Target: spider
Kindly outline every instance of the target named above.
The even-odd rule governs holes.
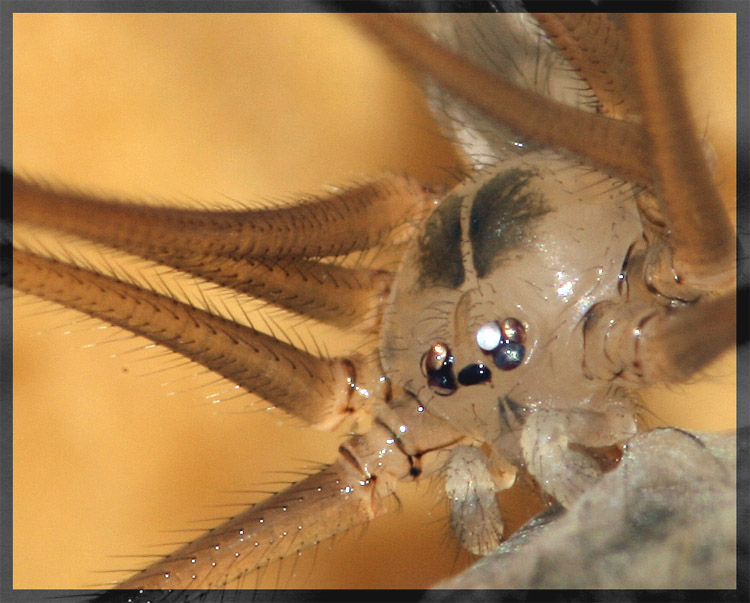
[[[185,190],[185,186],[194,186],[184,181],[181,183],[167,183],[161,186],[165,187],[161,190],[153,182],[151,174],[145,179],[136,177],[132,174],[123,176],[124,180],[139,181],[142,183],[139,187],[144,192],[148,191],[152,194],[157,194],[166,195],[175,190]],[[164,483],[165,474],[176,473],[177,469],[161,472],[159,482],[153,490],[150,489],[151,485],[140,485],[137,479],[135,485],[125,486],[123,490],[136,490],[135,498],[141,501],[146,500],[151,501],[155,490],[170,490]],[[244,198],[254,195],[249,195],[237,188],[238,193],[232,189],[221,181],[208,186],[204,184],[205,188],[189,189],[192,197],[198,197],[200,198],[204,196],[215,197],[215,191],[219,190],[223,191],[227,191],[230,196],[236,197],[241,196]],[[139,381],[142,379],[147,382],[145,384],[145,389],[153,389],[155,384],[164,379],[163,375],[158,375],[154,378],[149,377],[134,379],[131,377],[125,377],[124,380],[128,382],[128,387],[131,393],[126,397],[128,397],[126,409],[120,412],[126,416],[134,412],[132,409],[133,399],[141,395],[132,393],[132,381]],[[383,159],[376,159],[374,168],[362,167],[361,163],[359,168],[343,167],[342,172],[337,175],[312,176],[319,181],[329,181],[334,182],[338,179],[339,181],[349,175],[354,171],[360,170],[369,172],[380,171],[383,166]],[[141,345],[130,342],[125,344],[113,344],[114,352],[118,355],[113,364],[115,370],[119,370],[124,364],[128,367],[131,372],[136,369],[131,369],[131,363],[135,365],[135,360],[131,361],[126,351],[131,348]],[[400,118],[398,126],[402,131],[405,127],[407,132],[412,134],[421,129],[427,132],[427,146],[434,145],[437,138],[435,129],[425,125],[415,125],[414,120],[410,118],[405,125],[404,118]],[[193,398],[193,392],[189,391],[180,392],[180,400],[175,404],[171,404],[171,400],[166,401],[170,403],[169,410],[167,411],[168,417],[164,423],[170,423],[178,412],[180,405],[184,406],[190,403],[185,401]],[[182,521],[183,524],[190,519],[195,518],[196,514],[195,509],[200,507],[201,503],[194,499],[196,495],[192,487],[187,495],[176,497],[176,501],[179,505],[183,505],[186,498],[192,501],[194,500],[195,504],[188,512],[184,520],[177,520],[177,526]],[[227,103],[234,107],[238,102],[243,101],[243,95],[234,92],[234,88],[239,88],[235,75],[229,78],[231,86],[224,96],[227,100]],[[139,442],[136,446],[130,445],[126,446],[127,454],[131,456],[123,463],[119,465],[125,473],[142,462],[136,458],[131,457],[134,454],[133,449],[140,449],[143,444]],[[50,344],[49,339],[53,338],[57,334],[45,332],[43,336],[45,342],[43,346],[49,349],[55,348],[68,350],[77,346],[70,343],[68,338],[59,343]],[[93,437],[92,433],[99,433],[99,428],[79,423],[78,426],[79,430],[75,438],[80,440],[86,437]],[[311,452],[301,452],[301,446],[298,442],[298,436],[296,430],[292,437],[296,449],[292,454],[296,457],[313,457],[322,458],[319,453]],[[58,168],[53,168],[45,171],[43,166],[40,160],[40,163],[29,163],[29,169],[43,173],[51,173],[56,174],[69,173],[68,167],[64,169]],[[237,422],[237,416],[223,411],[209,411],[213,419],[222,422]],[[104,540],[106,540],[107,553],[112,554],[112,541],[114,538],[109,530],[108,524],[115,519],[109,520],[110,514],[108,511],[103,527],[105,531],[105,535]],[[155,400],[151,399],[147,401],[142,401],[145,405],[150,407],[154,406],[165,405],[165,400],[164,389],[157,389],[158,393]],[[161,447],[162,443],[162,438],[166,438],[165,432],[176,429],[173,425],[166,424],[164,430],[158,435],[150,435],[146,439],[156,439],[157,447]],[[253,16],[248,16],[247,21],[243,23],[241,28],[231,30],[237,32],[241,31],[246,38],[253,38],[246,33],[250,30],[246,29],[258,18]],[[377,570],[373,570],[373,564],[378,562],[373,560],[368,560],[369,566],[363,575],[368,576],[387,573],[387,569],[381,568]],[[90,389],[85,396],[93,401],[96,407],[104,407],[110,404],[99,396],[93,396]],[[245,467],[246,460],[242,456],[253,456],[260,453],[251,451],[245,454],[236,454],[238,461],[243,463],[243,467],[236,470],[239,475],[242,471],[245,475],[247,470]],[[83,327],[77,327],[73,329],[74,332],[73,337],[81,336],[87,343],[90,340],[91,336]],[[296,26],[304,28],[307,31],[314,30],[320,32],[321,37],[325,38],[330,36],[321,30],[321,26],[317,21],[314,27],[310,27],[309,23]],[[277,428],[276,424],[280,419],[275,415],[264,427],[258,428],[259,431],[272,430]],[[105,186],[106,179],[97,181],[89,180],[81,180],[81,186]],[[268,476],[260,475],[255,478],[242,478],[243,484],[250,484],[267,480]],[[34,397],[39,400],[50,400],[58,397],[58,391],[54,391],[47,396],[34,392]],[[142,540],[139,540],[133,544],[129,544],[125,546],[123,553],[137,551],[142,544]],[[83,540],[79,532],[81,526],[76,526],[72,528],[72,534],[67,540]],[[28,320],[33,323],[32,330],[41,330],[45,331],[52,327],[43,327],[38,324],[39,318],[35,317]],[[198,432],[192,432],[192,434],[186,436],[194,441],[203,439],[206,440],[213,436],[202,435]],[[110,31],[119,30],[120,24],[110,25],[114,30],[102,29],[96,33],[105,39]],[[61,324],[66,325],[70,319],[61,319],[59,315],[52,316],[52,325],[57,326]],[[251,437],[257,447],[255,450],[262,450],[264,453],[268,445],[264,445],[258,440],[254,432]],[[292,187],[295,191],[313,187],[313,182],[303,180],[301,185]],[[72,20],[68,23],[74,32],[81,22],[82,21],[73,22],[73,19],[82,19],[81,15],[67,17]],[[110,344],[100,344],[97,348],[103,350],[104,356],[113,353],[112,348],[109,347]],[[88,35],[93,35],[92,28],[95,32],[105,20],[100,20],[93,28],[89,27],[84,29]],[[35,417],[30,417],[31,424],[38,424],[41,420],[47,421],[51,419],[45,415],[43,419],[38,415]],[[81,356],[91,355],[89,351],[82,353],[75,351],[75,360],[76,364],[81,363]],[[271,192],[265,192],[263,193],[255,192],[254,196],[267,195],[278,195],[282,191],[271,189]],[[243,172],[237,180],[256,181],[257,179]],[[71,557],[75,555],[71,553],[66,554],[54,550],[53,555],[58,558]],[[452,160],[444,158],[436,159],[438,165],[449,166]],[[347,26],[343,24],[340,35],[346,35],[355,36]],[[127,165],[127,161],[120,157],[114,167],[118,169],[122,169],[123,165]],[[37,523],[39,516],[48,517],[54,517],[54,515],[50,515],[51,510],[37,512]],[[391,546],[386,549],[381,549],[379,556],[386,556],[390,555]],[[162,149],[158,152],[168,156],[173,152],[174,148]],[[186,414],[200,414],[204,410],[192,408],[188,410]],[[98,454],[93,454],[79,453],[78,458],[92,457],[96,458]],[[188,472],[196,471],[195,466],[188,464],[188,468],[183,466],[182,470]],[[237,490],[236,486],[217,485],[216,490],[233,488]],[[264,461],[262,465],[264,471],[270,467],[269,463],[275,463],[275,461]],[[241,432],[241,436],[244,440],[248,439],[247,432],[241,429],[233,428]],[[201,415],[202,418],[198,419],[201,428],[205,428],[205,415]],[[111,507],[114,503],[113,501],[102,501],[103,506],[107,508]],[[87,574],[78,584],[89,583],[90,578]],[[284,16],[276,16],[276,18],[294,21],[291,16],[286,15]],[[308,17],[311,18],[317,18],[321,19],[320,23],[325,23],[327,18],[333,21],[333,18],[327,17]],[[202,457],[209,453],[204,447],[197,456]],[[140,47],[146,44],[149,37],[147,34],[138,46]],[[310,586],[309,579],[309,575],[305,575],[303,585]],[[24,507],[31,509],[25,502],[17,504],[17,509]],[[180,122],[178,129],[183,128],[185,123],[175,118],[175,122]],[[38,554],[28,555],[22,555],[30,557],[36,561],[38,558]],[[123,43],[123,45],[127,50],[131,50],[134,46]],[[151,481],[157,481],[153,478],[149,479],[145,477],[142,481],[147,483]],[[298,462],[286,466],[299,468],[299,460]],[[431,580],[431,578],[425,578],[423,572],[419,578],[421,580]],[[73,416],[79,415],[83,412],[78,405],[78,410]],[[417,586],[424,586],[426,583],[421,581],[416,583]],[[80,404],[82,396],[77,395],[77,404]],[[166,167],[161,170],[165,172],[170,172],[170,167]],[[706,422],[700,422],[701,428],[706,428]],[[221,29],[214,21],[213,25],[214,29]],[[173,385],[169,386],[174,389],[180,389],[180,386]],[[417,570],[406,571],[413,576]],[[191,26],[189,23],[186,27],[197,27],[194,21]],[[139,491],[146,487],[150,488],[148,492]],[[58,587],[62,585],[59,581],[52,584]],[[17,132],[23,132],[23,128],[17,126]],[[252,416],[252,422],[262,417]],[[167,373],[167,378],[174,379],[171,373]],[[66,179],[66,182],[75,181],[73,176],[70,176],[71,180]],[[92,384],[88,379],[86,385],[90,388]],[[50,144],[49,148],[53,149],[58,145]],[[186,369],[180,369],[187,374],[191,372]],[[365,536],[376,540],[377,538],[372,535]],[[113,185],[109,182],[106,186],[111,189]],[[138,424],[142,424],[144,419],[138,419]],[[410,171],[419,173],[419,167],[417,170],[410,169]],[[19,158],[17,153],[16,158],[16,162],[20,163]],[[711,388],[715,386],[713,382],[715,379],[712,378]],[[257,428],[255,422],[252,426],[253,430]],[[38,569],[32,571],[36,574],[40,573]],[[87,112],[82,112],[88,117],[91,114]],[[97,360],[97,366],[100,366],[101,360]],[[49,547],[49,539],[44,546]],[[103,558],[106,553],[103,553],[98,557]],[[64,574],[70,570],[64,569],[62,571]],[[121,383],[124,379],[118,379],[118,383]],[[407,507],[407,501],[404,501],[404,507]],[[56,521],[52,520],[52,525],[56,525]],[[685,391],[680,389],[680,396]],[[171,520],[168,525],[175,525]],[[366,585],[361,582],[357,583],[362,586]],[[727,369],[721,369],[717,372],[725,371]],[[284,450],[284,454],[288,454],[288,450]],[[282,465],[274,464],[274,468]],[[98,442],[97,449],[102,445]],[[381,87],[372,86],[378,90]],[[33,136],[29,133],[29,137],[33,139]],[[285,182],[285,186],[289,186],[288,182]],[[174,459],[179,455],[172,455]],[[395,586],[392,582],[388,586]],[[16,557],[19,557],[18,548]],[[285,192],[290,192],[288,187]],[[210,486],[205,489],[210,491]],[[162,520],[161,525],[166,525]],[[22,533],[23,529],[16,532]],[[19,338],[23,341],[23,335]],[[65,373],[68,369],[62,369]],[[333,460],[330,457],[325,460]],[[84,511],[81,515],[87,515]],[[336,585],[342,585],[339,581]],[[263,155],[269,154],[264,151]],[[134,531],[131,526],[130,532]],[[225,33],[227,30],[220,30]],[[116,387],[121,388],[122,384]],[[225,40],[225,35],[221,37]],[[37,147],[35,152],[39,152]],[[287,163],[292,163],[288,159]],[[108,380],[107,376],[103,380]],[[125,420],[121,418],[117,421]],[[148,419],[153,420],[156,424],[157,420]],[[210,466],[208,460],[206,464]],[[325,554],[322,550],[320,554]],[[194,444],[190,447],[195,448]],[[374,526],[371,531],[376,529]],[[285,127],[280,124],[279,127]],[[173,106],[170,111],[174,110]],[[208,20],[204,16],[203,19]],[[201,26],[205,26],[205,22]],[[400,166],[392,166],[395,168]],[[56,358],[53,362],[57,362]],[[48,567],[46,563],[44,567]],[[209,31],[212,28],[208,27]],[[178,146],[175,143],[174,147]],[[171,162],[167,161],[168,165]],[[47,524],[47,519],[44,523]],[[47,554],[50,554],[48,549]],[[241,172],[243,170],[236,170]],[[18,488],[18,481],[16,487]],[[65,316],[71,316],[70,314]],[[17,425],[16,429],[19,429]],[[215,498],[211,500],[215,501]],[[252,103],[247,104],[252,105]]]

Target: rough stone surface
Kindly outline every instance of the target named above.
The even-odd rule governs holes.
[[[516,534],[461,575],[440,583],[425,597],[426,601],[454,600],[457,595],[440,589],[734,589],[737,581],[737,507],[736,434],[707,434],[664,428],[638,434],[627,446],[619,466],[605,476],[567,511],[554,507],[533,519]]]

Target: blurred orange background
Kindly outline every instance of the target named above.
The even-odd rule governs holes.
[[[145,198],[210,200],[287,198],[388,170],[409,172],[429,182],[443,179],[456,160],[426,112],[419,90],[341,16],[321,14],[142,14],[18,14],[14,16],[14,169],[92,190]],[[162,552],[151,545],[185,539],[185,534],[167,532],[196,526],[197,519],[226,516],[235,511],[215,505],[247,499],[227,491],[276,488],[259,483],[297,478],[280,472],[300,470],[306,460],[330,462],[341,438],[304,429],[275,412],[247,411],[250,396],[213,406],[203,397],[227,385],[206,385],[211,379],[153,349],[137,350],[147,343],[90,321],[74,324],[81,315],[24,297],[17,299],[14,340],[14,588],[82,588],[124,576],[97,571],[140,566],[141,560],[115,556]],[[449,534],[438,487],[421,484],[399,490],[402,510],[348,534],[248,579],[246,586],[297,588],[424,588],[461,566]],[[699,125],[716,147],[725,197],[734,205],[735,20],[733,15],[679,15],[680,41],[699,40],[682,48]],[[734,359],[730,356],[711,368],[698,384],[646,392],[655,417],[649,421],[705,430],[735,427]]]

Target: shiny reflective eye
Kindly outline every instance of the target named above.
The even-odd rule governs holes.
[[[453,369],[453,364],[454,360],[447,345],[440,343],[436,343],[422,357],[421,365],[423,374],[427,379],[427,384],[436,394],[444,396],[451,395],[458,388]]]
[[[491,354],[496,366],[503,370],[512,370],[521,364],[525,355],[524,343],[526,338],[525,326],[518,319],[508,317],[499,322],[493,321],[484,324],[477,330],[476,339],[479,348],[487,354]],[[459,382],[463,383],[461,374],[459,374]]]
[[[448,361],[450,354],[449,348],[443,343],[434,344],[422,358],[422,371],[425,377],[426,376],[433,372],[440,371]]]
[[[525,355],[525,347],[519,343],[513,342],[503,342],[495,351],[493,357],[495,365],[502,370],[510,370],[515,368],[521,364]]]
[[[495,321],[491,321],[481,326],[476,333],[476,340],[480,349],[487,352],[493,352],[498,346],[502,339],[502,333],[500,325]]]
[[[525,329],[521,322],[514,318],[510,317],[504,319],[500,324],[500,328],[502,332],[502,339],[506,341],[510,341],[518,343],[524,343],[525,339]]]

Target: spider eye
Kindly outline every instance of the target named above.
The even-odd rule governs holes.
[[[521,322],[514,318],[510,317],[505,319],[500,323],[500,327],[503,336],[503,340],[523,344],[525,340],[525,329]]]
[[[422,356],[422,371],[425,376],[429,376],[430,373],[442,370],[446,364],[452,361],[449,348],[444,343],[436,343]]]
[[[503,342],[495,351],[493,355],[493,359],[496,366],[502,370],[512,370],[522,363],[525,353],[525,349],[523,345],[515,342]]]
[[[502,332],[500,326],[496,321],[492,321],[485,324],[479,328],[476,334],[477,343],[480,349],[486,352],[492,352],[499,346],[502,340]]]
[[[521,322],[514,318],[508,317],[499,322],[493,321],[486,323],[479,328],[476,334],[476,340],[479,348],[488,354],[492,354],[495,365],[502,370],[512,370],[521,364],[525,355],[525,349],[523,345],[525,341],[525,328]]]
[[[438,395],[447,396],[453,394],[457,388],[455,376],[452,368],[454,360],[447,345],[440,343],[436,343],[423,355],[421,364],[423,374],[427,379],[428,386]]]
[[[475,363],[467,366],[458,373],[458,382],[462,385],[467,386],[482,383],[491,379],[491,373],[488,367],[481,363]]]

